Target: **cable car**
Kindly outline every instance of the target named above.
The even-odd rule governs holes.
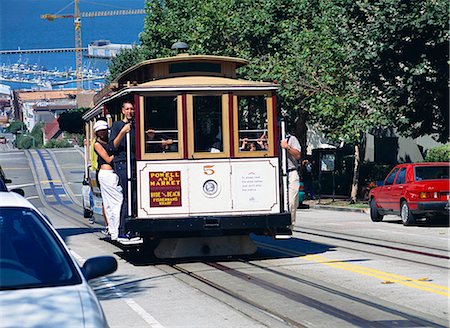
[[[279,154],[280,127],[277,120],[276,99],[277,84],[273,83],[237,79],[236,70],[249,63],[243,59],[221,56],[180,54],[172,57],[146,60],[126,70],[94,97],[94,107],[85,113],[87,149],[94,140],[93,125],[99,117],[108,117],[110,123],[122,119],[121,107],[124,101],[132,101],[135,109],[134,149],[129,148],[129,153],[134,153],[135,161],[129,154],[129,218],[126,223],[126,230],[142,238],[144,243],[158,240],[158,245],[154,251],[156,256],[164,258],[210,255],[250,254],[256,251],[256,245],[251,241],[250,234],[271,236],[275,238],[287,237],[292,234],[290,216],[287,209],[285,158]],[[86,171],[94,197],[98,199],[100,192],[97,186],[95,172],[92,168],[92,156],[86,151]],[[101,207],[97,201],[97,213]]]

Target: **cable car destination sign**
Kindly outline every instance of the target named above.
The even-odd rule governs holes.
[[[150,207],[167,207],[180,206],[182,205],[181,198],[181,178],[180,171],[167,171],[163,172],[149,172],[150,198]]]

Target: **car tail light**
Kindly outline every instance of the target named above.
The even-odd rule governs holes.
[[[420,192],[419,197],[420,199],[435,198],[439,198],[439,192]]]

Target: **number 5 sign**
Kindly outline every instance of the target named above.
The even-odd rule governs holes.
[[[214,165],[207,165],[203,166],[203,173],[206,175],[212,175],[216,172],[213,169]]]

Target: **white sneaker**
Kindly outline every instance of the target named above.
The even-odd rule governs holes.
[[[117,242],[118,242],[125,245],[130,245],[139,244],[143,243],[143,239],[140,237],[127,238],[123,238],[119,237],[118,239],[117,237]]]

